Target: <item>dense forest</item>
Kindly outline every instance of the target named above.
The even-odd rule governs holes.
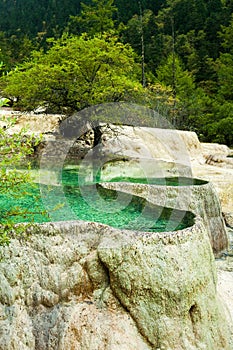
[[[66,0],[0,0],[0,85],[1,95],[8,98],[13,103],[13,107],[22,110],[32,110],[44,104],[49,111],[71,113],[94,104],[107,102],[130,101],[146,105],[166,115],[177,128],[196,131],[202,141],[218,142],[233,146],[233,0],[132,0],[128,2],[121,0]]]

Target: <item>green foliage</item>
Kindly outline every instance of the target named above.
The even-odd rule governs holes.
[[[4,32],[0,32],[0,62],[2,62],[2,66],[0,68],[0,75],[5,74],[13,68],[13,67],[21,62],[30,56],[31,52],[36,46],[26,35],[21,37],[14,35],[7,37]]]
[[[189,126],[190,116],[194,113],[196,114],[201,112],[200,104],[197,103],[197,97],[198,93],[191,73],[184,69],[181,61],[179,57],[174,54],[170,54],[165,62],[158,67],[156,71],[158,80],[171,88],[173,95],[172,120],[171,121],[175,127],[181,127],[186,128]]]
[[[7,36],[17,35],[22,36],[27,35],[31,38],[36,37],[38,33],[44,32],[48,36],[54,35],[54,31],[58,30],[58,26],[60,32],[64,27],[65,26],[70,15],[76,15],[80,9],[80,0],[51,0],[47,1],[39,0],[19,0],[15,1],[11,0],[6,1],[2,0],[0,2],[0,30],[6,32]]]
[[[21,131],[14,130],[16,123],[16,119],[4,118],[4,117],[0,119],[0,176],[1,180],[0,185],[0,196],[11,199],[13,196],[15,200],[15,206],[8,210],[0,209],[0,245],[9,244],[11,235],[20,235],[25,234],[26,226],[24,225],[15,225],[13,219],[15,215],[26,215],[27,211],[20,209],[17,204],[17,200],[22,194],[22,186],[32,183],[32,179],[28,171],[20,171],[17,169],[27,157],[33,153],[33,147],[39,142],[39,138],[35,138],[33,135],[31,136],[26,135],[24,129],[20,130]],[[30,164],[28,162],[28,169],[30,168]]]
[[[231,20],[228,26],[222,26],[221,31],[219,34],[219,35],[222,39],[222,47],[228,52],[232,52],[233,50],[233,16],[232,14]]]
[[[162,58],[164,58],[164,54],[161,39],[157,22],[156,17],[152,11],[147,9],[143,13],[141,19],[140,15],[135,14],[122,29],[121,33],[123,41],[129,43],[137,53],[138,55],[142,55],[142,42],[141,44],[142,34],[143,36],[145,51],[144,57],[147,64],[147,72],[151,70],[154,74],[157,67],[161,62]]]
[[[222,44],[224,51],[220,55],[220,56],[216,62],[217,64],[216,68],[217,72],[219,90],[218,93],[219,97],[223,100],[233,100],[233,15],[228,27],[222,26],[222,30],[219,34],[222,39]]]
[[[92,37],[97,34],[103,34],[104,32],[108,32],[114,29],[114,22],[113,18],[115,12],[116,14],[117,9],[114,5],[114,0],[92,0],[91,6],[81,2],[81,13],[76,16],[71,16],[68,25],[68,32],[74,34],[80,34],[85,32]]]
[[[45,105],[52,111],[69,113],[74,110],[79,110],[94,104],[116,101],[132,101],[145,104],[157,110],[162,109],[176,122],[176,127],[187,128],[197,131],[204,141],[223,140],[230,145],[232,139],[224,134],[224,119],[231,118],[228,106],[232,104],[233,58],[233,2],[217,0],[147,0],[126,2],[122,0],[80,0],[54,1],[20,0],[18,1],[0,1],[0,12],[8,14],[0,18],[0,49],[1,74],[6,76],[11,69],[12,72],[1,80],[1,94],[9,98],[15,97],[18,101],[15,107],[25,109],[32,109],[38,106]],[[143,90],[140,83],[141,75],[139,63],[143,45],[143,60],[147,86]],[[43,51],[34,53],[32,59],[28,59],[33,48],[43,47]],[[80,35],[85,32],[87,36],[68,38],[64,33]],[[113,39],[113,32],[120,37]],[[54,40],[45,41],[49,37],[54,37]]]
[[[229,100],[233,100],[233,54],[228,53],[224,53],[223,55],[222,53],[218,61],[218,67],[217,71],[218,77],[219,87],[218,94],[224,99]]]
[[[193,91],[195,87],[191,73],[186,70],[182,67],[182,63],[177,55],[170,54],[164,64],[160,65],[156,71],[158,80],[166,84],[167,85],[171,86],[174,91],[174,94],[180,96],[181,98],[185,98],[190,95]]]
[[[230,117],[223,118],[210,124],[208,128],[208,136],[211,141],[219,143],[226,144],[232,147],[233,145],[233,116],[228,116]],[[231,108],[233,108],[233,104],[232,103]]]
[[[138,65],[135,61],[136,57],[129,45],[125,45],[121,43],[114,37],[105,35],[105,36],[88,39],[84,35],[80,37],[72,36],[70,37],[64,36],[60,39],[52,42],[52,46],[46,54],[42,52],[35,52],[32,60],[25,63],[1,79],[4,86],[5,84],[4,93],[5,97],[15,96],[18,100],[16,107],[26,109],[32,109],[42,105],[46,105],[53,111],[65,111],[67,112],[82,109],[91,105],[107,102],[115,102],[128,99],[130,95],[141,89],[138,77],[140,74]]]

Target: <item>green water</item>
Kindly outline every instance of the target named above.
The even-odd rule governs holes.
[[[201,185],[205,184],[208,182],[198,179],[183,177],[178,177],[158,178],[137,178],[125,177],[119,178],[121,177],[115,177],[117,178],[112,178],[110,182],[127,182],[145,184],[155,185],[170,186],[182,186]]]
[[[202,180],[194,178],[186,177],[178,177],[156,178],[145,178],[125,177],[115,177],[110,180],[103,180],[99,182],[126,182],[144,184],[156,185],[167,186],[186,186],[199,185],[203,185],[207,183],[207,181]],[[78,184],[79,183],[83,184],[85,180],[85,173],[83,177],[79,175],[78,170],[76,169],[67,169],[63,172],[62,176],[62,180],[63,184],[72,185]]]
[[[1,222],[4,222],[4,217],[10,209],[14,214],[13,219],[15,223],[22,222],[33,222],[64,221],[68,219],[82,220],[103,223],[117,228],[151,232],[159,232],[182,229],[193,224],[193,214],[160,207],[149,203],[145,199],[122,192],[106,189],[98,184],[94,184],[78,186],[78,175],[77,170],[64,170],[62,176],[62,186],[49,186],[36,184],[30,188],[27,186],[22,187],[22,196],[15,199],[13,196],[9,197],[5,195],[0,197],[0,212]]]

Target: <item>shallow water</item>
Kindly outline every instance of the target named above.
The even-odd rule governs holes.
[[[178,230],[193,225],[193,214],[161,207],[148,203],[145,199],[125,193],[113,190],[105,189],[99,184],[85,184],[79,177],[78,171],[73,169],[63,170],[61,186],[52,186],[35,184],[29,188],[28,186],[22,186],[21,195],[16,198],[6,196],[0,196],[0,208],[1,222],[4,222],[3,216],[10,210],[14,211],[13,221],[16,223],[21,222],[29,222],[65,221],[71,218],[73,219],[98,222],[118,228],[150,232],[158,232]],[[168,179],[150,179],[150,183],[162,184],[173,183],[177,186],[177,182],[187,186],[191,180],[183,179]],[[112,179],[112,181],[124,181],[139,182],[139,179],[125,178]],[[140,183],[148,183],[147,179],[140,179]]]
[[[98,182],[126,182],[144,184],[156,185],[167,186],[182,186],[203,185],[207,183],[208,182],[200,179],[199,179],[188,177],[176,177],[152,178],[146,177],[148,178],[139,177],[141,178],[129,177],[115,177],[110,180],[98,179]],[[80,176],[77,169],[67,169],[63,172],[62,176],[62,180],[63,184],[73,184],[84,183],[85,179],[85,174],[84,176]]]

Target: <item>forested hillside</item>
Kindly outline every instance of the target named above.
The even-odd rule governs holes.
[[[0,41],[1,95],[15,100],[14,108],[33,109],[44,104],[52,111],[69,113],[96,103],[127,100],[147,105],[166,115],[177,128],[193,130],[197,132],[201,140],[224,143],[233,146],[233,1],[223,0],[143,0],[126,2],[122,0],[69,0],[65,1],[57,0],[0,0]]]

